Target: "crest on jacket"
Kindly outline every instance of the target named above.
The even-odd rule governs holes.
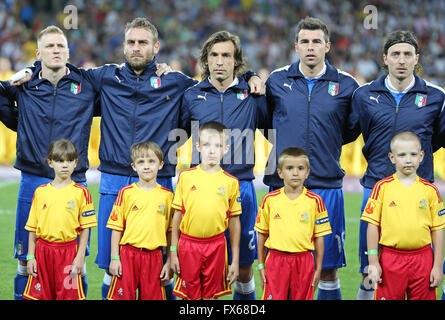
[[[338,94],[339,88],[339,83],[335,82],[329,82],[328,93],[332,96],[336,96]]]

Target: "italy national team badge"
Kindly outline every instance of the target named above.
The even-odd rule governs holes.
[[[75,95],[79,94],[81,91],[81,84],[79,83],[72,82],[71,85],[70,91]]]
[[[150,83],[153,88],[159,88],[161,85],[161,79],[158,77],[151,77],[150,79]]]
[[[247,90],[242,90],[244,91],[239,91],[237,94],[237,99],[241,100],[245,100],[243,99],[247,98],[248,94]]]
[[[336,96],[338,94],[339,88],[339,83],[335,82],[329,82],[328,93],[332,96]]]
[[[423,94],[417,94],[416,98],[415,99],[415,103],[419,108],[425,106],[426,104],[426,102],[427,96]]]

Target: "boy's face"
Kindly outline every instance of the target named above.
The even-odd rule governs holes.
[[[150,181],[156,179],[158,171],[163,168],[163,162],[159,160],[155,153],[151,150],[147,150],[144,156],[137,157],[131,165],[133,169],[137,172],[140,180],[146,181]]]
[[[297,157],[292,156],[288,156],[283,162],[281,168],[277,168],[277,172],[281,179],[283,179],[285,185],[293,188],[297,188],[302,186],[304,182],[307,178],[309,174],[310,170],[308,167],[306,158],[301,156]]]
[[[398,140],[393,145],[392,152],[389,153],[389,157],[391,161],[395,166],[396,170],[401,173],[408,176],[409,175],[415,174],[420,164],[423,159],[424,153],[421,149],[418,142],[414,140]]]
[[[63,179],[65,179],[70,178],[73,172],[77,165],[77,161],[76,159],[74,160],[48,160],[48,163],[49,167],[53,169],[56,177]]]
[[[201,153],[201,162],[202,164],[211,166],[218,165],[223,157],[229,150],[229,145],[225,143],[224,138],[224,134],[221,134],[215,130],[203,130],[200,134],[199,141],[196,145],[197,150]]]

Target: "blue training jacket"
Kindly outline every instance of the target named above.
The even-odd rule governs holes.
[[[100,166],[99,170],[107,173],[126,176],[138,176],[131,166],[130,147],[135,143],[146,141],[154,141],[160,146],[164,153],[164,168],[157,173],[159,178],[167,178],[175,176],[175,169],[176,163],[170,163],[168,155],[170,149],[176,142],[168,140],[169,133],[178,127],[179,119],[180,100],[186,88],[193,86],[197,81],[179,72],[171,72],[160,77],[156,77],[156,57],[147,66],[141,75],[137,76],[127,63],[119,65],[111,64],[92,69],[83,70],[86,76],[94,86],[99,95],[101,119],[101,139],[99,151]]]
[[[270,154],[267,166],[271,168],[275,168],[278,156],[287,147],[299,147],[304,149],[309,155],[311,170],[305,185],[308,189],[319,188],[341,188],[345,173],[340,164],[340,158],[342,145],[355,140],[357,136],[351,134],[349,116],[351,112],[351,100],[353,92],[359,85],[352,76],[335,68],[326,61],[326,72],[317,80],[309,94],[307,81],[304,76],[299,70],[299,62],[283,67],[272,72],[266,82],[266,93],[272,128],[276,130],[276,135],[273,141],[269,140],[275,147]],[[264,183],[275,188],[284,186],[275,169],[273,174],[265,175]]]
[[[434,181],[432,140],[435,135],[439,136],[444,134],[445,128],[439,126],[440,117],[444,117],[443,107],[445,94],[443,89],[415,76],[415,84],[402,98],[399,105],[385,85],[385,74],[374,81],[359,87],[354,94],[352,102],[353,112],[351,119],[355,124],[355,132],[362,132],[365,144],[362,150],[364,156],[368,163],[367,169],[360,183],[367,188],[372,188],[376,182],[394,173],[395,169],[388,156],[390,149],[390,142],[393,136],[404,131],[411,131],[419,136],[425,155],[416,174],[430,182]]]
[[[6,81],[0,83],[0,95],[17,102],[18,110],[17,143],[17,157],[14,167],[24,172],[50,179],[54,179],[54,172],[47,164],[45,159],[50,143],[54,140],[61,138],[66,138],[70,140],[76,145],[79,155],[78,165],[75,169],[71,179],[77,182],[86,182],[85,173],[89,166],[88,161],[88,146],[95,101],[95,93],[89,81],[87,81],[80,70],[71,64],[67,64],[69,72],[54,86],[46,79],[40,77],[41,66],[40,62],[34,65],[32,77],[27,83],[19,86],[13,87]]]
[[[184,95],[181,107],[181,127],[185,128],[189,133],[194,130],[191,129],[191,121],[199,121],[199,125],[196,125],[196,130],[203,124],[210,121],[217,121],[225,125],[231,132],[231,147],[229,153],[225,155],[221,163],[221,167],[226,171],[240,180],[254,180],[253,168],[255,164],[254,151],[254,146],[255,130],[265,128],[267,108],[265,96],[250,95],[248,84],[244,78],[238,77],[234,84],[225,90],[222,94],[212,85],[208,79],[202,81],[187,90]],[[193,148],[192,165],[198,164],[199,156],[193,143]],[[197,140],[195,136],[193,142]]]

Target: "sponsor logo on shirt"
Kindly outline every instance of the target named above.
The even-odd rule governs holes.
[[[329,222],[329,218],[327,217],[319,219],[318,218],[315,222],[315,224],[319,225]]]
[[[82,217],[86,217],[90,216],[95,215],[95,211],[93,210],[89,210],[91,211],[87,211],[82,213]]]
[[[281,219],[281,216],[277,213],[274,217],[274,219]]]
[[[389,207],[393,207],[397,206],[395,202],[393,201],[391,201],[389,205]]]
[[[369,214],[373,214],[374,208],[375,208],[375,204],[373,202],[369,202],[366,207],[365,210],[366,213]]]

